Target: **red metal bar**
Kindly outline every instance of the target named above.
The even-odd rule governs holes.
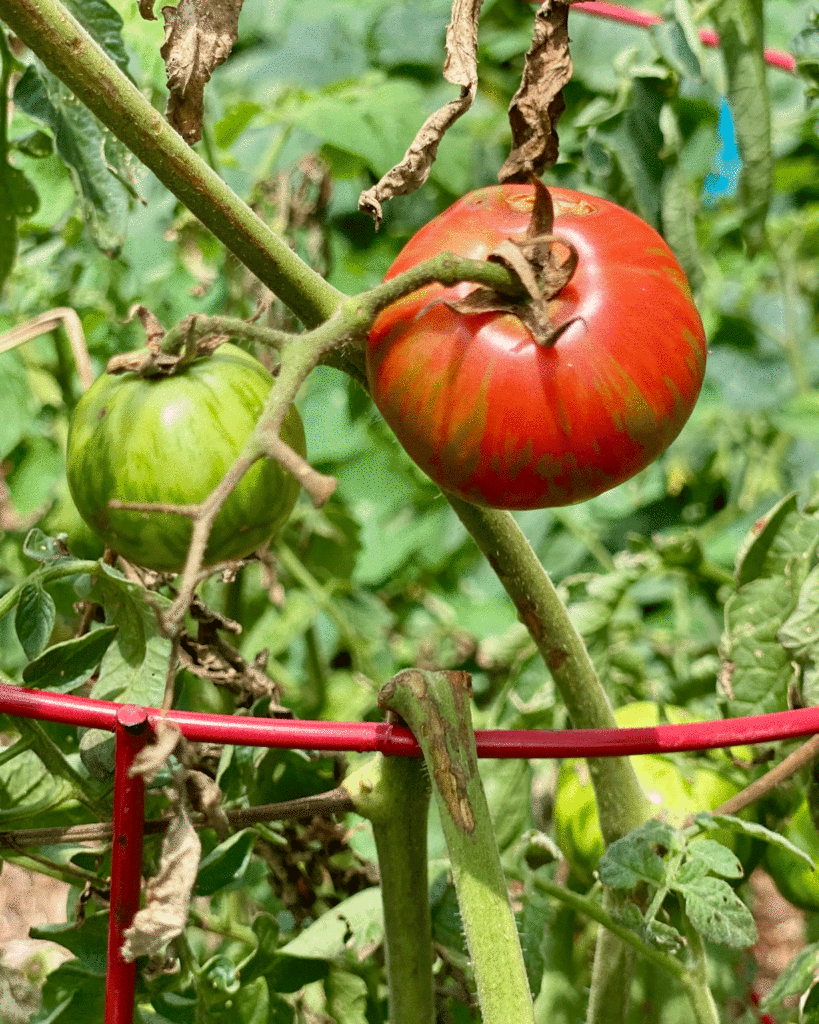
[[[115,731],[116,739],[111,884],[107,955],[105,1024],[132,1024],[136,978],[136,963],[124,960],[120,954],[125,932],[139,907],[144,823],[144,783],[141,775],[131,777],[129,771],[135,757],[152,735],[147,709],[126,705],[119,705],[116,712]]]
[[[750,717],[632,729],[564,730],[475,730],[478,755],[483,758],[540,758],[610,756],[702,750],[797,738],[819,733],[819,706]],[[152,725],[164,716],[178,725],[187,739],[254,746],[335,751],[381,752],[388,755],[421,756],[413,735],[404,728],[388,723],[297,721],[140,708]],[[0,684],[0,713],[116,730],[117,716],[122,714],[123,705]]]
[[[647,28],[662,23],[663,18],[652,13],[644,12],[600,0],[583,0],[572,5],[572,10],[642,28]],[[796,59],[789,53],[769,48],[764,51],[765,62],[769,65],[791,73],[796,72]],[[719,38],[713,30],[703,29],[698,32],[703,45],[714,48],[719,46]]]

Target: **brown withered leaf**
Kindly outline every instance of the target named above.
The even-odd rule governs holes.
[[[536,13],[532,44],[527,54],[521,84],[510,104],[509,117],[512,133],[513,147],[498,176],[500,182],[527,181],[530,174],[539,175],[556,162],[558,155],[557,121],[565,108],[562,90],[571,78],[572,64],[569,52],[568,15],[570,0],[545,0]]]
[[[201,843],[185,811],[180,809],[170,824],[164,836],[158,873],[147,881],[145,893],[146,905],[136,913],[131,926],[125,932],[121,955],[128,962],[142,956],[158,957],[168,942],[183,932],[186,924],[191,897],[197,874],[201,852]]]
[[[204,103],[204,89],[214,69],[227,58],[238,36],[238,22],[243,0],[180,0],[177,7],[163,6],[162,12],[165,23],[165,40],[160,50],[166,65],[166,74],[170,93],[166,112],[169,122],[190,145],[201,138]]]
[[[141,776],[149,783],[155,778],[177,746],[181,737],[181,732],[176,724],[162,718],[155,727],[155,737],[153,742],[146,745],[135,757],[129,770],[129,776]]]
[[[461,87],[461,96],[448,102],[425,121],[399,164],[395,166],[372,187],[361,194],[358,208],[372,217],[378,230],[382,219],[382,203],[396,196],[411,193],[424,184],[436,157],[439,144],[446,132],[471,106],[477,90],[477,50],[478,22],[482,0],[453,0],[451,20],[446,33],[446,57],[443,70],[444,79]]]

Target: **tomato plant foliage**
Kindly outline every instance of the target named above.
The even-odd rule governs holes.
[[[634,331],[672,346],[673,389],[637,374],[627,337],[608,326],[630,291],[604,276],[609,301],[538,352],[505,317],[499,328],[449,310],[434,289],[391,312],[377,327],[369,367],[382,418],[362,390],[329,366],[313,371],[298,399],[314,467],[337,478],[338,489],[322,510],[300,499],[277,535],[275,579],[253,561],[226,584],[212,577],[198,589],[215,620],[242,624],[204,665],[188,619],[175,707],[331,719],[373,719],[378,685],[405,666],[434,666],[472,673],[476,724],[490,728],[564,728],[570,723],[531,638],[435,484],[475,490],[474,457],[500,427],[478,385],[467,417],[439,361],[488,368],[483,334],[503,340],[501,364],[528,366],[494,402],[534,437],[565,445],[545,476],[521,442],[481,463],[483,501],[502,504],[509,481],[554,506],[514,514],[557,586],[614,704],[682,705],[698,719],[776,710],[816,700],[817,525],[814,478],[818,471],[817,120],[798,77],[768,73],[777,163],[766,247],[749,260],[743,236],[747,190],[703,201],[703,184],[714,172],[724,75],[720,53],[697,48],[689,4],[680,2],[665,25],[650,33],[590,18],[578,7],[569,14],[574,70],[560,124],[561,155],[546,184],[617,203],[616,224],[631,224],[629,209],[663,236],[691,281],[710,345],[702,392],[688,424],[672,443],[699,388],[704,350],[696,321],[687,353],[666,302],[686,304],[677,269],[652,285],[665,299],[640,305]],[[482,6],[479,96],[443,141],[426,187],[387,205],[380,235],[357,211],[358,194],[399,160],[420,120],[452,95],[439,79],[449,2],[245,0],[235,51],[208,83],[203,152],[222,177],[343,293],[377,285],[407,241],[438,230],[437,214],[490,183],[507,154],[506,115],[531,37],[532,9],[518,0],[489,0]],[[259,285],[150,174],[136,173],[139,202],[128,207],[130,166],[106,130],[12,37],[15,91],[2,158],[7,192],[26,178],[39,192],[40,206],[13,196],[15,261],[3,288],[0,332],[58,306],[76,310],[97,373],[112,355],[145,343],[128,310],[139,301],[169,325],[193,313],[252,317]],[[374,952],[383,935],[372,832],[357,817],[268,823],[224,840],[210,828],[201,832],[211,894],[177,944],[182,971],[139,978],[137,1019],[306,1023],[318,1018],[377,1024],[387,1018],[383,964]],[[170,644],[156,618],[174,599],[170,585],[151,593],[107,564],[79,529],[65,482],[65,439],[79,387],[64,332],[60,327],[0,358],[0,667],[5,682],[140,704],[163,699]],[[594,929],[585,912],[539,892],[537,881],[565,882],[566,861],[521,869],[520,837],[534,829],[556,834],[557,766],[517,760],[480,764],[502,856],[519,902],[522,944],[539,1020],[575,1024],[585,1016]],[[0,718],[0,828],[88,827],[111,816],[109,758],[73,727]],[[60,943],[73,961],[0,965],[0,982],[29,990],[34,1020],[101,1019],[107,910],[81,891],[105,892],[111,856],[84,844],[41,847],[37,866],[69,882],[66,921],[30,933]],[[345,767],[340,759],[244,747],[187,751],[191,766],[218,783],[226,812],[331,790]],[[438,1001],[456,1024],[476,1019],[461,926],[440,830],[433,822],[429,836]],[[139,20],[135,5],[98,3],[72,6],[160,108],[166,99],[161,22]],[[714,876],[731,858],[665,827],[625,845],[620,874],[640,855],[651,868],[662,844],[666,866],[637,887],[667,885],[710,914]],[[765,771],[781,754],[778,746],[742,759],[677,757],[663,775],[685,814]],[[689,1024],[692,1007],[678,982],[638,956],[629,1023]],[[714,929],[704,957],[720,1013],[751,1024],[749,950],[724,947]],[[766,43],[786,49],[797,33],[807,62],[817,38],[806,0],[764,0]],[[582,353],[596,395],[581,417],[582,394],[550,401],[537,362],[565,366],[565,341]],[[762,806],[758,820],[785,833],[796,821],[811,840],[803,773]],[[168,566],[184,546],[189,523],[174,515],[159,530],[131,520],[124,527],[138,559],[147,535]],[[754,168],[765,165],[764,139],[755,133],[764,82],[755,76],[733,115]],[[163,456],[184,440],[188,459],[160,479],[175,484],[207,462],[210,441],[195,433],[164,440]],[[647,941],[667,941],[668,899],[651,922],[642,903],[626,922]],[[194,501],[139,474],[133,500]],[[148,787],[148,817],[167,814],[167,771]],[[569,886],[585,891],[599,857],[598,837]],[[600,232],[593,251],[638,250],[631,239]],[[469,244],[509,212],[477,210]],[[556,225],[581,252],[589,217]],[[146,836],[145,875],[160,866],[160,840]],[[94,603],[90,632],[81,637],[77,601]],[[693,795],[702,762],[719,786]],[[103,506],[88,471],[76,491]],[[3,860],[32,867],[26,853],[6,844]],[[218,409],[219,436],[232,421],[233,398]],[[629,480],[649,448],[666,454]],[[399,356],[395,387],[387,376],[392,345]],[[731,18],[762,4],[723,5]],[[797,993],[812,985],[813,961],[805,967]],[[732,892],[746,900],[745,881],[731,876]],[[270,321],[291,324],[275,303]],[[571,506],[585,487],[599,496]]]
[[[433,284],[388,307],[373,327],[367,349],[368,377],[375,402],[410,455],[443,488],[468,500],[500,508],[522,509],[564,505],[586,500],[625,481],[657,458],[681,431],[699,394],[705,369],[706,341],[683,270],[661,236],[633,214],[605,200],[558,187],[550,191],[555,208],[554,234],[577,252],[577,266],[571,279],[548,303],[554,337],[540,344],[517,317],[507,312],[462,312],[449,304],[474,290],[467,282],[450,288]],[[474,259],[486,258],[503,239],[524,237],[534,202],[534,189],[526,185],[503,185],[470,193],[424,227],[408,242],[388,272],[388,279],[445,250]]]

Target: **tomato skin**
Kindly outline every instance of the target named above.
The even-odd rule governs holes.
[[[679,828],[689,815],[702,811],[711,811],[740,791],[741,787],[721,773],[717,764],[700,757],[683,767],[670,756],[659,754],[634,756],[632,762],[639,781],[649,800],[657,809],[655,814]],[[569,759],[562,763],[558,777],[553,815],[555,840],[566,858],[576,879],[585,885],[590,885],[598,862],[604,851],[604,844],[598,821],[596,800],[585,761]],[[643,701],[622,706],[614,712],[619,728],[655,727],[661,723],[659,706],[653,702]],[[716,830],[708,832],[708,836],[731,847],[743,863],[747,863],[753,853],[752,844],[740,838]],[[697,721],[685,708],[665,706],[665,716],[671,724]],[[730,762],[724,754],[726,767]]]
[[[367,375],[375,403],[409,455],[440,487],[474,503],[500,508],[519,509],[560,506],[586,500],[628,479],[659,456],[682,429],[699,395],[705,368],[706,340],[683,270],[660,235],[633,214],[605,200],[560,188],[549,188],[555,207],[554,233],[574,244],[580,260],[573,278],[548,305],[554,326],[569,324],[553,346],[539,346],[518,318],[504,313],[459,314],[444,304],[467,294],[476,287],[468,282],[452,287],[432,284],[389,306],[374,323],[367,345]],[[491,186],[467,195],[426,225],[409,241],[385,276],[392,277],[443,251],[481,260],[503,239],[524,236],[535,195],[531,185]]]
[[[177,376],[145,379],[132,372],[116,376],[102,374],[81,399],[71,418],[67,447],[67,474],[70,491],[81,517],[107,545],[132,562],[157,571],[181,571],[193,531],[190,519],[176,514],[110,509],[109,500],[193,505],[204,499],[224,476],[252,432],[274,380],[263,364],[234,345],[224,343],[212,356],[199,358]],[[299,484],[277,461],[268,458],[255,462],[225,502],[214,523],[205,554],[205,564],[244,557],[269,540],[287,519],[298,497]],[[305,455],[304,431],[297,411],[289,409],[280,436],[300,454]]]

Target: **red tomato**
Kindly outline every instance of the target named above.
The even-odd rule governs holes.
[[[524,509],[566,505],[588,499],[628,479],[658,457],[679,433],[699,396],[705,366],[707,341],[683,271],[662,237],[632,213],[605,200],[560,188],[549,188],[555,208],[554,234],[573,244],[580,260],[572,278],[548,304],[553,326],[568,325],[551,345],[539,345],[519,319],[508,313],[460,313],[446,304],[473,291],[475,284],[430,285],[391,305],[377,319],[367,343],[367,373],[374,401],[409,455],[440,487],[470,501],[497,508]],[[535,198],[532,185],[506,184],[469,193],[419,231],[406,245],[386,275],[388,279],[443,251],[481,260],[504,239],[524,236]]]

